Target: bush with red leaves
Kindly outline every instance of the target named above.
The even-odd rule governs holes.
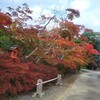
[[[0,25],[10,25],[12,22],[11,18],[6,14],[1,12],[0,13]]]
[[[16,94],[29,91],[30,90],[31,90],[36,87],[36,83],[38,79],[48,80],[49,79],[56,77],[58,73],[58,70],[54,67],[50,67],[42,65],[43,66],[38,66],[30,62],[24,62],[26,63],[21,62],[18,58],[18,61],[15,62],[11,59],[10,59],[8,54],[5,54],[1,56],[0,54],[0,97],[1,95],[10,94]]]

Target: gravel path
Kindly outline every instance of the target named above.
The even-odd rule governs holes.
[[[2,99],[5,100],[60,100],[60,99],[63,95],[65,91],[69,91],[70,89],[70,88],[74,82],[78,77],[80,75],[73,74],[75,75],[70,75],[63,78],[62,81],[63,85],[55,85],[55,81],[54,83],[49,83],[44,85],[43,90],[43,91],[45,94],[40,98],[37,96],[33,97],[35,98],[32,97],[33,93],[35,93],[35,91],[31,91],[25,94],[19,95],[13,97],[9,97]]]

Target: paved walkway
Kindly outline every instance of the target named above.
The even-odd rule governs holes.
[[[64,95],[58,99],[56,100],[100,100],[100,72],[90,71],[84,70],[84,73],[79,76],[79,77],[72,86],[70,90],[68,91],[70,92],[66,91]]]

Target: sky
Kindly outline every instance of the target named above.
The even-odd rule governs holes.
[[[77,24],[83,25],[87,27],[88,28],[90,28],[97,32],[100,32],[100,0],[0,0],[0,8],[5,11],[6,9],[6,7],[15,7],[20,6],[24,3],[27,3],[30,9],[34,11],[33,16],[35,18],[37,18],[42,12],[42,14],[46,14],[48,16],[53,16],[54,14],[53,10],[54,11],[55,10],[61,12],[68,8],[72,8],[76,9],[80,11],[80,17],[73,20],[74,23]],[[63,14],[59,14],[60,17]]]

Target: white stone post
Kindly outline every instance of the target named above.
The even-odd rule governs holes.
[[[42,91],[43,86],[43,82],[42,79],[38,79],[37,84],[36,92],[33,96],[32,94],[32,97],[36,97],[34,96],[39,95],[40,98],[44,93]]]
[[[57,84],[56,82],[57,85],[62,85],[61,80],[61,74],[58,74]]]
[[[43,84],[56,80],[57,80],[57,84],[56,82],[57,85],[62,85],[61,80],[61,74],[57,74],[59,75],[55,78],[47,81],[44,81],[43,83],[42,79],[38,79],[37,82],[36,86],[37,85],[36,89],[36,93],[33,95],[31,96],[34,97],[37,95],[40,97],[44,94],[42,90],[43,88]]]

